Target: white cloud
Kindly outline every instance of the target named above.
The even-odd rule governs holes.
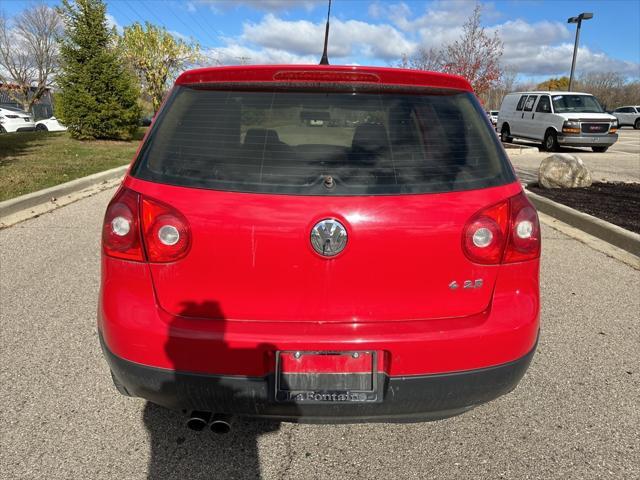
[[[565,43],[558,45],[542,45],[528,44],[523,42],[515,45],[506,44],[503,59],[504,64],[514,68],[519,74],[534,76],[542,75],[553,76],[568,75],[570,69],[574,47],[572,43]],[[586,46],[579,47],[577,58],[577,73],[594,73],[611,71],[634,77],[640,77],[640,65],[632,62],[615,59],[602,52],[594,52]]]
[[[486,29],[489,33],[498,32],[504,44],[503,63],[524,75],[566,75],[570,67],[573,48],[571,41],[574,34],[564,23],[545,21],[530,23],[520,19],[516,19],[494,24]],[[371,4],[368,11],[371,18],[390,22],[410,41],[414,38],[422,48],[439,48],[458,39],[462,33],[462,26],[471,12],[474,2],[467,0],[439,0],[429,4],[423,14],[415,14],[408,3],[390,3],[377,1]],[[626,75],[639,77],[640,73],[640,64],[632,62],[617,60],[602,52],[594,52],[584,44],[579,50],[578,59],[579,71],[584,72],[616,71]],[[482,21],[496,21],[502,16],[494,3],[483,3]]]
[[[543,21],[531,24],[519,19],[511,21],[493,27],[500,35],[504,43],[503,63],[508,66],[525,75],[535,76],[540,75],[567,75],[570,69],[574,46],[572,41],[574,33],[569,30],[564,23]],[[592,73],[606,71],[613,71],[630,76],[640,76],[640,64],[616,59],[603,52],[595,52],[586,45],[581,45],[577,57],[577,64],[580,73]]]
[[[181,33],[181,32],[174,30],[168,30],[168,33],[180,40],[181,40],[187,43],[190,43],[194,41],[193,37],[190,37]]]
[[[371,64],[393,64],[404,54],[412,55],[419,47],[440,48],[458,39],[462,33],[462,26],[470,15],[474,2],[469,0],[436,0],[418,12],[415,4],[408,2],[389,3],[379,0],[366,5],[370,21],[352,20],[332,16],[329,43],[329,58],[332,64],[366,63]],[[323,16],[319,15],[316,21],[302,20],[289,20],[276,12],[284,12],[292,7],[293,0],[244,0],[240,2],[215,2],[215,8],[231,8],[238,3],[268,12],[258,21],[244,23],[241,35],[233,38],[220,37],[225,46],[214,50],[222,63],[317,63],[321,54],[325,28]],[[570,69],[574,31],[565,24],[551,21],[529,22],[522,19],[503,19],[495,3],[483,3],[482,17],[489,33],[498,32],[504,43],[503,64],[526,76],[555,76],[566,75]],[[612,70],[630,76],[640,77],[640,64],[616,59],[603,52],[598,52],[583,43],[578,56],[578,73],[586,73]],[[319,3],[314,0],[295,3],[296,7],[312,8]],[[196,5],[209,0],[191,0]]]
[[[106,19],[106,23],[108,28],[110,29],[114,27],[115,27],[118,34],[122,34],[123,32],[123,26],[118,23],[114,16],[110,14],[105,15]]]
[[[422,14],[415,14],[409,4],[403,2],[397,3],[390,3],[377,1],[370,5],[369,12],[372,18],[385,19],[389,21],[400,29],[407,32],[414,32],[426,28],[442,28],[461,27],[473,10],[476,3],[472,0],[437,0],[430,3]],[[482,3],[482,14],[484,19],[492,20],[501,16],[493,2]]]
[[[208,50],[204,55],[213,61],[211,63],[227,65],[252,64],[317,64],[320,57],[307,55],[298,55],[285,50],[268,48],[254,48],[234,43],[224,47]]]
[[[521,19],[510,20],[491,29],[496,30],[500,35],[505,44],[531,43],[534,42],[547,44],[551,44],[571,38],[572,34],[568,29],[565,24],[558,22],[543,21],[532,24],[528,23]]]
[[[414,52],[416,44],[391,25],[385,24],[378,25],[356,20],[343,21],[335,18],[331,23],[329,43],[330,58],[345,58],[361,56],[385,60],[398,59],[404,52]],[[305,20],[289,21],[281,19],[272,14],[268,14],[258,23],[245,23],[240,39],[245,42],[276,50],[285,50],[297,55],[314,55],[319,58],[322,51],[325,28],[324,22],[314,23]]]

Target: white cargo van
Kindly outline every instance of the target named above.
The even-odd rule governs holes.
[[[497,128],[503,142],[511,142],[514,137],[542,142],[543,148],[549,151],[555,151],[561,146],[590,147],[596,152],[605,152],[618,138],[616,133],[618,126],[616,117],[605,112],[593,95],[584,93],[560,91],[533,91],[511,93],[505,96],[499,111]]]

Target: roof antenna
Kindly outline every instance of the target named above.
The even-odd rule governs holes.
[[[327,53],[327,49],[329,30],[329,21],[331,6],[331,0],[329,0],[327,19],[325,33],[324,43],[324,47],[322,57],[320,61],[320,65],[329,65],[329,63]]]

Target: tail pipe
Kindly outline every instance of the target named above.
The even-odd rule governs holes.
[[[230,432],[231,428],[231,418],[229,415],[219,414],[215,414],[212,418],[210,425],[211,431],[217,434],[226,434]]]
[[[185,425],[190,429],[196,431],[202,431],[209,423],[211,419],[212,415],[210,412],[198,411],[192,411]]]

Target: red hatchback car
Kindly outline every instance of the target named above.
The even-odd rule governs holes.
[[[191,427],[204,428],[214,415],[236,415],[309,422],[409,421],[433,420],[458,414],[513,390],[531,362],[539,331],[539,279],[540,229],[537,217],[467,80],[438,73],[383,68],[320,66],[242,66],[199,69],[183,73],[153,123],[123,183],[106,210],[103,231],[102,280],[98,313],[99,336],[118,391],[167,407],[191,411]]]

